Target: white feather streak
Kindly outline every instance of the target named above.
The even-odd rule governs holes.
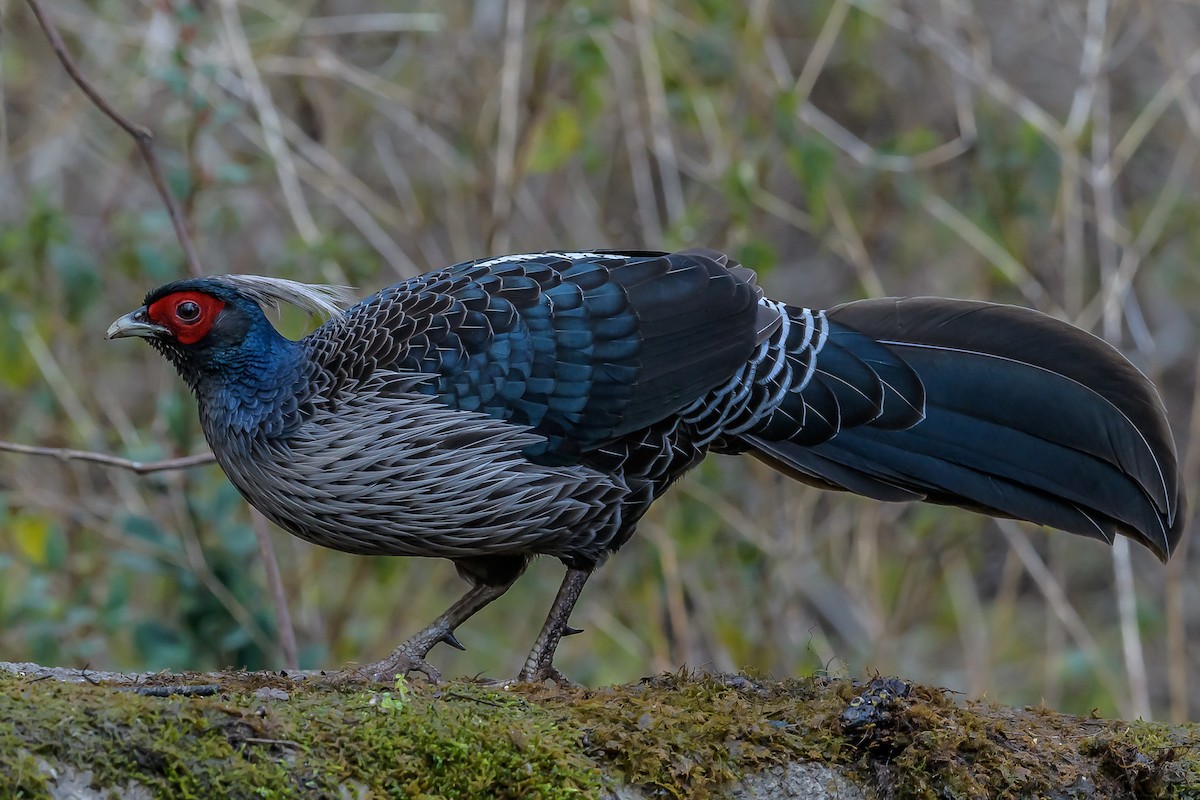
[[[357,301],[356,293],[351,287],[317,284],[308,284],[286,279],[246,274],[217,275],[210,278],[231,286],[252,299],[263,307],[278,308],[280,303],[286,303],[307,312],[329,318],[340,317],[345,309]]]

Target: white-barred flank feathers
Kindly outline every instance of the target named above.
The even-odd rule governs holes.
[[[263,307],[278,308],[280,303],[286,303],[307,312],[329,318],[340,317],[345,309],[354,304],[358,299],[353,287],[304,283],[287,279],[245,274],[212,275],[211,280],[219,281],[239,290]]]

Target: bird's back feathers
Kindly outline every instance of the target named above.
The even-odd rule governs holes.
[[[314,332],[304,342],[328,374],[332,393],[348,392],[379,368],[436,376],[422,388],[453,409],[483,412],[498,419],[529,427],[546,438],[543,444],[526,449],[526,456],[566,464],[606,443],[649,426],[694,403],[748,360],[756,344],[759,291],[751,282],[733,275],[720,253],[695,251],[673,254],[607,253],[543,254],[462,263],[385,289]]]

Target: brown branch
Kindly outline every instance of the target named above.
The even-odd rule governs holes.
[[[144,462],[132,460],[97,452],[60,448],[33,446],[4,441],[0,441],[0,451],[19,453],[29,455],[51,457],[64,461],[85,461],[128,470],[138,474],[147,474],[164,471],[183,469],[213,463],[216,457],[211,453],[202,453],[181,457],[156,461]]]
[[[165,204],[191,273],[198,277],[204,274],[178,203],[168,187],[153,146],[153,134],[145,127],[135,123],[116,110],[81,72],[67,49],[53,21],[44,13],[39,0],[26,0],[47,38],[52,49],[67,73],[93,104],[133,138],[151,174],[155,187]]]

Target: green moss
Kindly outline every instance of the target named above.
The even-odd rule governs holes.
[[[30,775],[23,783],[4,787],[31,797],[46,796],[44,779],[36,769],[35,757],[92,770],[96,787],[118,786],[133,780],[162,798],[244,797],[335,797],[343,785],[358,786],[375,796],[467,798],[571,798],[596,795],[603,782],[596,765],[579,753],[577,733],[560,729],[556,717],[540,708],[470,686],[437,692],[432,689],[411,693],[407,702],[380,705],[379,696],[359,689],[298,688],[285,680],[274,681],[291,692],[289,700],[261,700],[254,696],[255,676],[241,676],[228,682],[228,691],[214,697],[144,697],[118,688],[0,679],[0,719],[7,720],[0,743],[21,745],[0,747],[0,775]]]
[[[0,768],[8,795],[43,798],[49,794],[39,760],[93,771],[95,786],[112,787],[136,782],[160,797],[337,797],[344,787],[373,796],[425,798],[570,798],[599,796],[612,781],[641,785],[657,797],[706,798],[749,772],[791,760],[837,764],[896,798],[1188,797],[1200,787],[1196,728],[1083,719],[1047,712],[956,702],[943,691],[921,687],[884,695],[862,726],[845,727],[847,709],[863,710],[865,684],[843,679],[813,678],[775,682],[737,676],[665,675],[633,685],[592,690],[524,686],[503,690],[463,681],[383,694],[366,688],[300,684],[267,672],[221,675],[221,691],[213,697],[146,697],[115,688],[0,677]],[[288,691],[289,699],[259,698],[254,691],[266,687]]]
[[[13,734],[12,725],[0,725],[0,753],[4,753],[3,766],[3,774],[10,784],[4,789],[14,797],[40,798],[49,796],[48,777],[40,767],[37,760],[28,750],[24,749]]]
[[[559,710],[566,720],[583,731],[585,751],[599,762],[610,765],[630,783],[651,787],[666,797],[705,798],[718,788],[756,768],[796,760],[830,761],[842,749],[840,735],[828,731],[843,704],[834,693],[823,692],[825,681],[793,681],[765,685],[741,676],[693,676],[677,674],[648,679],[636,685],[566,693],[558,692],[536,698],[546,707]]]
[[[597,760],[610,765],[629,782],[654,787],[662,796],[704,798],[736,777],[774,763],[801,759],[835,764],[856,773],[864,784],[885,784],[886,795],[897,798],[1023,798],[1200,797],[1200,728],[1083,719],[1040,709],[1015,709],[975,702],[956,702],[945,690],[908,686],[907,696],[891,698],[878,723],[848,734],[842,714],[860,703],[867,686],[857,681],[814,678],[776,682],[739,677],[668,675],[630,686],[538,698],[544,706],[558,708],[586,733],[586,751]],[[1095,748],[1098,741],[1108,742],[1105,758]]]
[[[1200,729],[1195,725],[1172,727],[1137,721],[1129,723],[1116,723],[1109,729],[1083,741],[1081,751],[1097,761],[1099,768],[1132,797],[1193,798],[1200,796],[1200,755],[1195,751],[1200,738]]]

